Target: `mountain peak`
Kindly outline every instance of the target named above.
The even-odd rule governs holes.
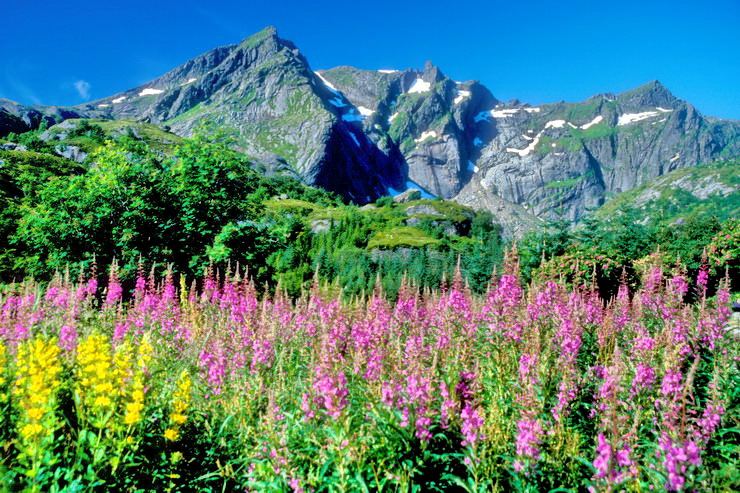
[[[427,82],[436,83],[442,81],[445,77],[441,70],[430,61],[432,60],[427,60],[424,67],[423,72],[423,79]]]
[[[653,80],[634,89],[623,92],[617,95],[617,99],[621,102],[628,105],[636,107],[655,107],[659,106],[666,107],[670,107],[679,101],[659,80]]]
[[[276,27],[272,26],[267,26],[267,27],[258,32],[251,35],[244,39],[241,43],[243,45],[247,45],[252,46],[260,43],[268,39],[273,38],[278,38],[278,32]]]

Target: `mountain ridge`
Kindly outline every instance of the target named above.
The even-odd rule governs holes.
[[[579,102],[555,102],[535,106],[515,100],[503,104],[480,81],[453,81],[429,61],[422,70],[362,70],[347,65],[315,72],[293,42],[280,38],[276,28],[269,27],[237,43],[212,49],[137,87],[70,108],[56,107],[28,107],[0,99],[0,134],[71,118],[139,120],[187,137],[206,121],[232,130],[242,151],[276,171],[285,172],[362,204],[389,193],[418,188],[447,199],[497,212],[510,232],[542,219],[562,218],[575,221],[610,198],[678,168],[690,166],[740,154],[740,121],[706,118],[691,105],[677,98],[657,79],[624,92],[597,94]]]

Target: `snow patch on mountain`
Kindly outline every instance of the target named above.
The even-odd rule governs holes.
[[[660,113],[657,111],[646,111],[648,112],[634,113],[630,113],[619,116],[617,126],[623,126],[632,123],[644,120],[658,115]]]
[[[153,95],[157,95],[161,94],[165,91],[164,90],[151,88],[145,88],[137,95],[140,96]]]
[[[545,130],[543,130],[537,134],[534,139],[530,142],[528,146],[523,149],[510,148],[506,148],[506,152],[518,154],[521,157],[525,157],[535,150],[536,145],[538,144],[541,137],[544,134]],[[565,123],[564,120],[555,120],[555,122],[561,122]],[[552,123],[551,121],[547,124]]]
[[[420,93],[429,92],[431,89],[431,83],[427,82],[420,78],[417,78],[409,89],[407,93]]]
[[[459,90],[457,96],[454,100],[454,104],[458,104],[462,102],[465,99],[470,97],[471,96],[471,92],[466,90]]]
[[[553,121],[548,121],[545,126],[546,129],[551,128],[561,128],[565,126],[567,122],[564,120],[551,120]]]
[[[430,138],[434,139],[435,140],[439,139],[443,140],[447,138],[448,137],[444,134],[439,134],[435,131],[434,130],[430,131],[424,131],[418,139],[414,139],[416,143],[420,143]]]
[[[338,95],[339,95],[339,91],[327,80],[318,72],[314,72],[319,78],[326,87],[333,92]]]
[[[491,116],[495,118],[506,118],[515,114],[519,112],[519,108],[514,108],[514,109],[492,110],[490,112]]]
[[[596,125],[603,121],[603,116],[599,115],[598,115],[590,122],[581,126],[580,128],[584,130],[588,129],[592,126]]]

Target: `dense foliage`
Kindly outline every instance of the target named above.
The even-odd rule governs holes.
[[[459,256],[464,256],[463,267],[477,290],[483,289],[495,263],[503,257],[499,231],[488,214],[476,214],[459,206],[434,201],[426,206],[441,209],[438,216],[422,217],[414,228],[404,225],[408,215],[390,199],[367,211],[343,203],[338,197],[283,176],[267,177],[256,172],[244,155],[230,150],[224,140],[199,138],[185,140],[171,155],[155,152],[141,142],[125,137],[101,146],[90,158],[91,165],[85,173],[71,174],[55,167],[40,173],[33,186],[8,196],[2,223],[9,243],[4,250],[10,251],[0,273],[5,280],[30,275],[46,280],[57,270],[90,265],[94,258],[99,265],[108,266],[117,258],[122,278],[132,280],[139,262],[173,266],[175,271],[190,276],[202,274],[211,261],[224,266],[227,260],[249,266],[257,284],[282,282],[292,295],[297,294],[318,268],[324,276],[338,279],[351,295],[371,290],[378,275],[389,292],[397,293],[404,270],[426,287],[435,287],[452,272]],[[10,190],[28,182],[29,172],[20,177],[9,177],[3,190]],[[66,161],[37,153],[41,157],[39,171],[47,160]],[[75,130],[98,135],[94,125]],[[460,236],[447,233],[450,227],[464,229]],[[5,152],[16,163],[22,153]],[[325,227],[316,230],[317,222]]]
[[[638,221],[637,211],[627,208],[607,219],[588,217],[573,229],[561,223],[539,232],[530,233],[519,243],[524,279],[528,280],[536,277],[563,278],[577,284],[593,279],[599,287],[601,293],[607,299],[615,295],[622,278],[633,288],[638,286],[647,266],[657,258],[666,264],[686,270],[689,276],[695,277],[702,266],[710,265],[709,274],[714,282],[728,274],[732,285],[736,287],[740,281],[740,274],[736,253],[740,240],[737,234],[737,222],[733,219],[723,222],[712,216],[691,218],[680,224],[667,224],[659,221],[644,223]]]
[[[156,485],[165,491],[540,491],[613,490],[736,491],[740,486],[740,431],[740,381],[738,343],[727,331],[729,293],[724,282],[715,300],[706,298],[708,273],[701,269],[696,283],[653,262],[639,292],[622,286],[616,299],[606,306],[590,286],[570,288],[559,282],[538,281],[523,289],[514,259],[508,260],[502,277],[482,296],[472,295],[457,274],[448,289],[422,294],[413,286],[403,283],[396,303],[389,302],[379,285],[370,297],[345,302],[332,287],[318,288],[292,302],[282,291],[259,298],[254,283],[231,271],[222,282],[209,272],[198,291],[170,274],[160,284],[140,274],[130,302],[125,302],[115,268],[102,294],[94,277],[75,282],[57,277],[44,289],[32,282],[9,286],[0,299],[0,479],[12,489],[34,491],[82,490],[145,491]],[[690,290],[698,294],[695,305],[683,302]]]
[[[49,280],[55,271],[90,266],[93,259],[106,268],[117,258],[122,280],[131,283],[140,262],[166,267],[190,277],[201,275],[211,262],[223,270],[228,261],[250,266],[250,274],[261,288],[267,283],[271,290],[279,283],[293,296],[298,295],[318,269],[322,278],[336,280],[348,297],[370,292],[378,279],[391,299],[397,294],[404,274],[422,288],[435,288],[451,276],[459,258],[465,279],[474,292],[483,292],[492,272],[501,265],[505,245],[493,216],[440,200],[419,200],[397,205],[389,196],[366,208],[345,204],[336,196],[279,175],[267,176],[240,153],[231,150],[224,136],[187,138],[166,154],[129,134],[106,135],[101,124],[82,121],[68,131],[66,139],[88,139],[98,146],[83,166],[53,155],[53,146],[39,138],[43,129],[11,138],[39,152],[0,151],[0,231],[0,279],[7,281],[30,275]],[[734,231],[734,224],[711,216],[692,216],[682,222],[644,221],[644,212],[625,208],[620,212],[591,216],[574,229],[558,222],[524,237],[518,244],[524,280],[543,276],[577,283],[595,279],[605,299],[615,294],[622,275],[634,289],[647,260],[657,255],[668,264],[680,265],[695,277],[705,249],[716,242],[715,251],[732,252],[738,240],[717,237],[725,229]],[[720,258],[712,251],[711,274],[717,280],[727,267],[734,286],[738,281],[738,265],[731,252]]]

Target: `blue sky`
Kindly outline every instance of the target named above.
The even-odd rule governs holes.
[[[213,47],[234,43],[266,26],[275,24],[281,37],[292,40],[306,56],[315,70],[348,64],[365,69],[422,67],[429,58],[454,80],[480,79],[501,101],[515,98],[534,104],[563,100],[578,101],[600,92],[621,92],[657,78],[677,96],[694,104],[703,114],[740,120],[740,0],[671,1],[627,0],[618,2],[582,1],[441,1],[435,0],[355,2],[236,1],[130,0],[126,2],[28,0],[3,2],[3,26],[0,32],[0,96],[24,103],[73,105],[134,87]]]

